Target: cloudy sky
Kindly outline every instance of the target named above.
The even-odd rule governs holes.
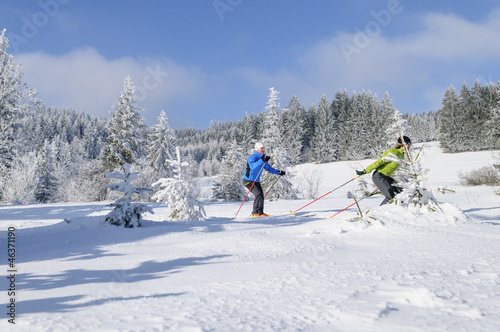
[[[147,124],[154,125],[162,109],[166,112],[172,127],[208,127],[211,120],[240,120],[246,113],[257,113],[265,108],[270,86],[280,91],[281,105],[285,106],[294,94],[307,107],[318,103],[323,93],[330,102],[337,91],[347,89],[350,95],[355,91],[371,91],[381,98],[387,90],[395,106],[403,113],[416,113],[439,110],[445,90],[452,84],[458,90],[464,82],[470,87],[478,78],[483,84],[500,81],[500,2],[493,0],[343,0],[149,0],[47,0],[31,1],[3,0],[0,13],[0,29],[5,29],[10,42],[9,52],[23,68],[25,82],[39,92],[38,96],[47,106],[66,107],[92,114],[108,116],[122,90],[125,77],[130,74],[137,89],[137,96]]]

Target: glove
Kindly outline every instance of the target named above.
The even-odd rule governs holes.
[[[356,171],[356,174],[359,176],[366,174],[365,170],[361,170],[363,171]]]
[[[271,158],[272,157],[264,155],[260,158],[265,162],[268,162]]]
[[[279,175],[281,176],[286,175],[286,172],[284,171],[279,171]]]

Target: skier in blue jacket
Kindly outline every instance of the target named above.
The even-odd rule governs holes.
[[[268,163],[271,157],[265,155],[265,147],[260,141],[255,144],[255,152],[249,156],[247,163],[246,171],[243,177],[243,183],[246,188],[250,190],[255,197],[253,207],[252,218],[257,217],[265,217],[270,216],[263,212],[264,208],[264,193],[260,181],[261,174],[263,169],[273,174],[280,175],[285,175],[285,171],[279,171],[270,166]]]

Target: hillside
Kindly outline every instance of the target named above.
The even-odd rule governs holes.
[[[357,214],[352,208],[329,220],[331,215],[352,203],[346,194],[359,186],[356,181],[331,194],[293,215],[289,212],[309,203],[311,199],[265,202],[270,218],[246,218],[251,211],[251,202],[245,203],[237,219],[233,218],[241,202],[206,202],[207,220],[202,222],[165,222],[167,207],[152,203],[155,214],[147,216],[142,228],[126,229],[107,225],[102,222],[109,209],[105,203],[89,203],[0,206],[0,247],[7,248],[8,238],[15,246],[15,266],[7,267],[7,251],[2,248],[3,272],[15,279],[2,278],[1,304],[5,311],[10,300],[15,299],[15,326],[9,322],[10,317],[4,313],[0,322],[1,331],[338,331],[500,331],[500,196],[495,195],[493,187],[460,187],[456,173],[469,171],[492,163],[492,152],[443,154],[435,141],[425,145],[424,166],[429,169],[428,184],[456,190],[456,195],[436,195],[447,215],[439,217],[429,214],[414,215],[395,206],[378,207],[381,196],[366,198],[360,203],[364,211],[370,209],[377,219],[370,224],[347,221]],[[304,182],[304,173],[318,183],[318,196],[326,193],[354,176],[354,170],[367,166],[372,160],[317,165],[309,164],[297,166],[297,181]],[[14,284],[15,297],[7,295]]]

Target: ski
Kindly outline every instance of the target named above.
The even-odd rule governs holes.
[[[304,217],[312,217],[316,215],[315,213],[295,213],[292,211],[290,211],[291,215],[295,216]]]

